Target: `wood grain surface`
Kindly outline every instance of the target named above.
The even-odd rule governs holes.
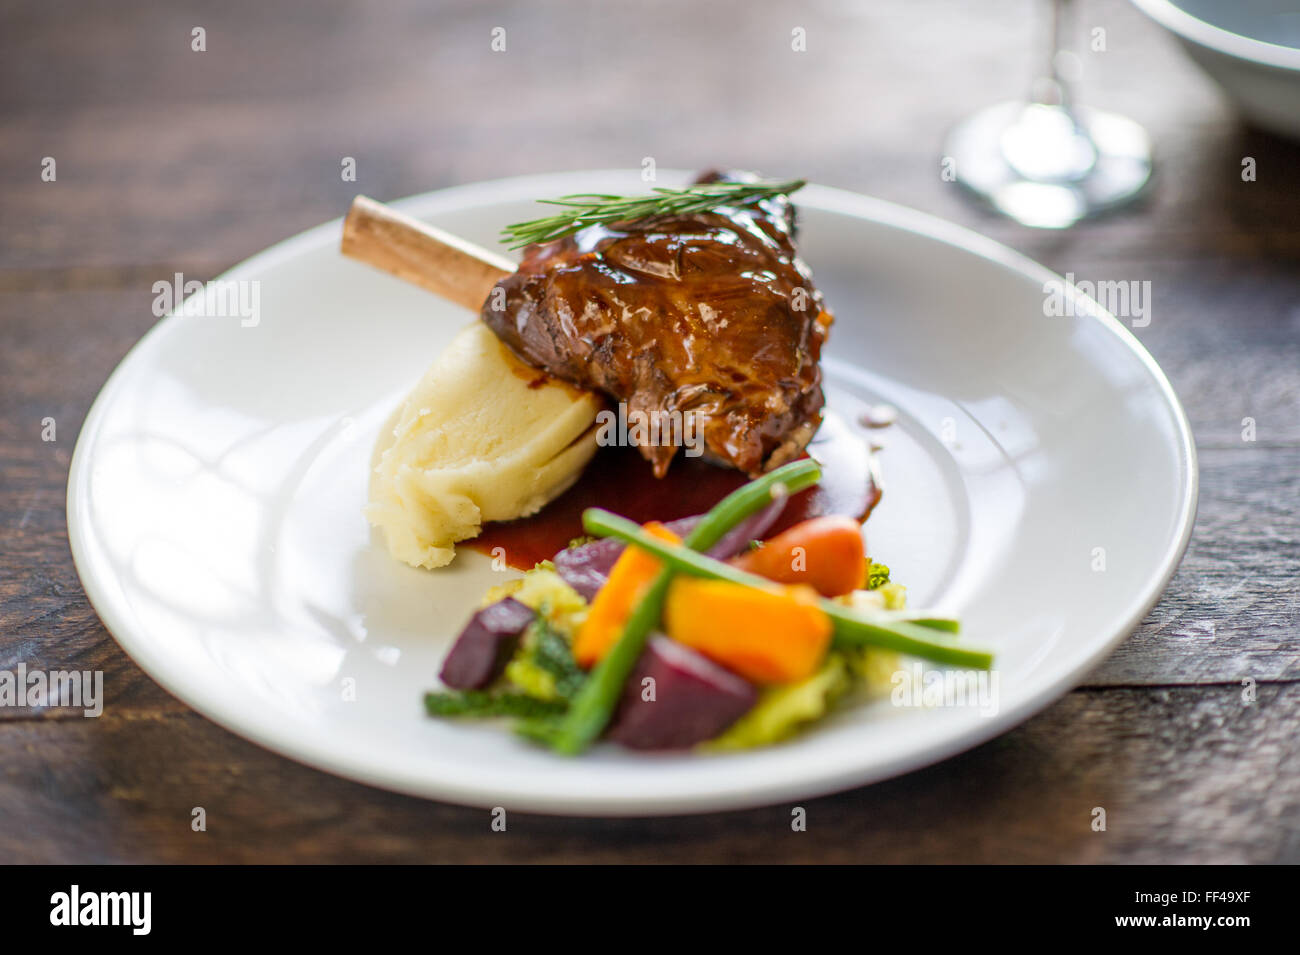
[[[1138,118],[1157,141],[1158,179],[1140,207],[1060,233],[1035,232],[980,211],[939,176],[942,135],[953,122],[983,105],[1021,96],[1041,55],[1043,9],[1031,0],[891,0],[756,4],[745,0],[527,3],[321,0],[309,3],[18,0],[0,11],[0,668],[102,669],[107,700],[102,718],[0,707],[0,862],[427,861],[1300,862],[1300,146],[1243,126],[1221,94],[1161,31],[1121,0],[1079,0],[1076,17],[1082,99]],[[69,555],[63,501],[70,453],[89,405],[114,366],[153,323],[151,284],[179,272],[204,281],[270,243],[343,213],[359,191],[381,200],[496,176],[581,168],[638,167],[647,155],[666,168],[741,165],[870,193],[963,223],[1078,279],[1150,281],[1151,324],[1136,333],[1168,373],[1191,418],[1201,458],[1201,499],[1194,540],[1167,593],[1132,636],[1075,691],[1007,735],[937,766],[867,788],[807,802],[808,831],[790,832],[790,806],[690,818],[607,820],[513,815],[506,833],[491,832],[488,813],[387,794],[301,767],[230,735],[178,702],[135,667],[107,633],[83,594]],[[790,51],[793,28],[806,30],[808,53]],[[206,808],[208,831],[190,830],[193,807]],[[1092,29],[1105,29],[1106,51],[1087,49]],[[492,28],[506,29],[506,51],[490,50]],[[343,158],[356,160],[357,181],[341,180]],[[1106,832],[1091,829],[1095,807],[1107,810]],[[206,51],[191,49],[193,28],[206,30]],[[44,158],[56,159],[57,179],[42,181]],[[45,419],[55,419],[57,440],[41,440]]]

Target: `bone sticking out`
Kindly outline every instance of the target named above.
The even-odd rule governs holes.
[[[447,232],[424,223],[364,196],[357,196],[344,222],[341,250],[344,254],[425,289],[475,312],[480,310],[497,281],[514,271],[516,265],[505,257],[475,245]]]

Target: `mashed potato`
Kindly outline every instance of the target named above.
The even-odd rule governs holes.
[[[604,405],[599,397],[548,377],[517,359],[482,322],[476,321],[458,334],[408,396],[390,440],[386,440],[372,479],[366,515],[382,531],[391,555],[413,566],[436,568],[452,562],[456,542],[477,536],[483,523],[529,516],[570,487],[596,451],[595,417]]]

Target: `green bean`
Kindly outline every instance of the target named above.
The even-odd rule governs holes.
[[[566,754],[577,754],[594,742],[604,730],[620,701],[626,682],[642,653],[651,633],[659,625],[663,603],[674,571],[666,567],[656,577],[630,616],[618,641],[594,668],[571,702],[568,712],[556,724],[530,720],[519,727],[520,732]],[[743,486],[725,498],[704,516],[684,540],[684,547],[693,550],[707,550],[743,519],[761,510],[772,502],[774,489],[781,484],[783,493],[795,493],[820,481],[820,469],[814,460],[804,459],[781,467]]]
[[[722,500],[704,516],[684,540],[683,545],[695,551],[706,551],[741,521],[771,504],[775,497],[774,490],[781,485],[780,493],[793,494],[817,484],[821,477],[820,466],[811,459],[804,459],[786,465],[742,486]]]
[[[960,622],[956,618],[935,616],[931,611],[910,611],[906,610],[892,611],[882,611],[888,619],[901,621],[930,629],[956,634],[960,631]],[[861,608],[851,608],[862,612]]]
[[[842,648],[876,646],[951,665],[987,669],[992,665],[992,653],[978,648],[959,645],[943,638],[936,630],[902,620],[888,618],[885,614],[867,614],[824,599],[819,604],[832,620],[834,644]],[[589,533],[604,537],[615,537],[645,550],[662,560],[672,570],[698,577],[722,580],[746,586],[771,587],[770,581],[709,557],[647,535],[634,523],[611,513],[597,509],[588,509],[583,516],[584,527]],[[928,618],[928,622],[939,622],[938,618]]]

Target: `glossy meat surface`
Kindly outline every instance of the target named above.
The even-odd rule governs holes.
[[[592,226],[573,236],[526,248],[519,270],[501,281],[483,308],[481,316],[503,342],[534,367],[625,402],[628,422],[659,420],[659,443],[628,429],[632,439],[662,477],[681,444],[690,444],[692,423],[707,458],[754,475],[798,456],[820,425],[823,402],[819,356],[831,319],[794,247],[794,209],[785,196],[742,207],[723,207],[708,213],[654,217],[615,227]]]

